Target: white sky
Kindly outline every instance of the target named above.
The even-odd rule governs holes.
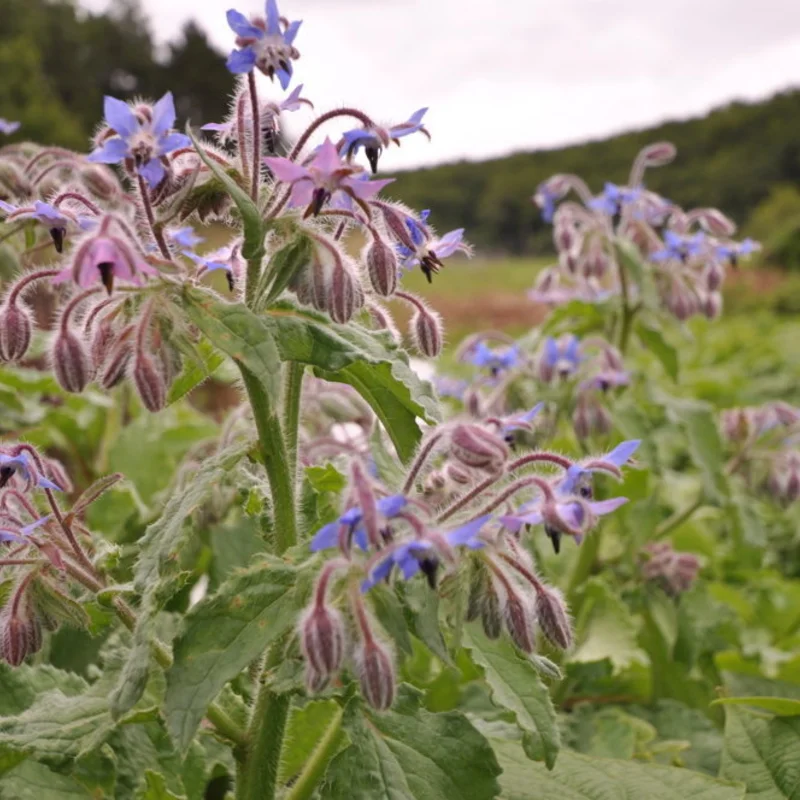
[[[345,104],[360,107],[380,122],[398,122],[423,105],[431,107],[426,120],[434,141],[414,135],[386,153],[380,165],[386,170],[464,158],[479,159],[515,151],[573,143],[662,121],[696,115],[733,99],[761,99],[775,91],[800,84],[800,1],[790,0],[493,0],[278,0],[281,14],[304,22],[295,43],[302,54],[294,73],[318,111]],[[186,20],[194,19],[226,53],[234,39],[224,19],[230,0],[142,0],[158,42],[175,37]],[[264,10],[256,0],[234,0],[233,5],[247,15]],[[81,0],[88,8],[102,9],[108,0]],[[282,90],[266,83],[263,90],[278,99]],[[332,138],[348,126],[331,123]],[[297,130],[298,118],[288,129]]]

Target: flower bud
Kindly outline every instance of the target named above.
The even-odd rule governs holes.
[[[666,141],[652,144],[644,148],[639,155],[646,167],[656,167],[665,165],[669,163],[675,158],[677,151],[675,146],[671,143]]]
[[[503,618],[506,628],[515,644],[522,652],[531,653],[535,648],[535,613],[527,597],[517,592],[514,587],[508,586],[506,599],[503,608]]]
[[[510,454],[505,441],[494,434],[477,425],[471,424],[460,424],[455,426],[451,434],[451,445],[450,450],[452,457],[466,466],[491,472],[496,472],[501,469]]]
[[[136,353],[132,378],[138,394],[145,408],[154,413],[163,409],[166,403],[166,387],[164,378],[151,357],[145,353]]]
[[[482,596],[480,613],[483,630],[487,638],[494,640],[498,638],[502,631],[503,614],[502,613],[500,599],[495,586],[491,580],[486,580],[485,589]]]
[[[470,416],[477,418],[483,417],[483,412],[480,394],[477,392],[469,389],[465,394],[463,399],[465,407]]]
[[[84,343],[70,328],[62,327],[55,339],[51,355],[51,361],[56,379],[62,388],[67,392],[78,393],[84,389],[91,379],[92,375],[92,370],[89,358]]]
[[[119,384],[124,378],[133,354],[133,348],[130,339],[121,337],[114,347],[108,355],[99,376],[99,383],[103,389],[109,390]]]
[[[345,647],[345,627],[341,615],[336,609],[325,604],[314,603],[304,615],[300,623],[300,644],[309,668],[320,678],[327,680],[339,671],[342,664]]]
[[[744,408],[735,408],[723,411],[721,417],[721,426],[723,434],[730,442],[737,442],[746,440],[750,431],[750,419]]]
[[[15,303],[9,303],[0,310],[0,359],[7,361],[18,361],[25,355],[30,344],[33,326],[28,311]]]
[[[553,234],[555,247],[559,251],[570,251],[576,240],[574,226],[567,222],[560,222],[554,226]]]
[[[667,308],[679,321],[685,321],[697,312],[697,301],[694,295],[685,284],[680,280],[676,279],[671,282],[671,286],[665,300]]]
[[[89,348],[90,359],[93,367],[96,373],[100,371],[117,339],[117,334],[111,320],[107,318],[103,318],[95,325]]]
[[[472,481],[472,477],[469,471],[459,464],[450,462],[445,465],[444,473],[445,479],[460,486],[464,486],[470,484]]]
[[[710,320],[714,320],[718,318],[722,311],[722,304],[723,302],[721,293],[717,292],[707,292],[701,301],[701,308],[705,317]]]
[[[325,689],[329,682],[329,677],[322,675],[314,670],[308,663],[305,670],[305,683],[307,690],[310,694],[317,694]]]
[[[443,330],[440,316],[426,307],[421,307],[414,313],[411,323],[411,327],[414,343],[419,352],[428,357],[434,358],[440,354],[443,344]]]
[[[559,264],[561,268],[571,275],[575,275],[577,273],[580,262],[578,254],[571,250],[562,250],[559,254]],[[539,291],[546,291],[546,289],[541,289],[538,285]]]
[[[366,250],[365,259],[367,270],[371,284],[376,293],[385,297],[391,296],[396,289],[398,276],[398,264],[394,249],[384,242],[381,238],[375,237]]]
[[[704,276],[706,288],[711,292],[716,291],[720,288],[724,279],[725,273],[724,267],[720,262],[714,261],[707,266]]]
[[[408,211],[404,212],[384,202],[378,202],[373,205],[380,211],[385,224],[390,233],[402,244],[411,250],[415,250],[417,245],[412,236],[409,228],[406,222],[407,217],[413,215]]]
[[[2,637],[0,641],[0,654],[6,662],[15,667],[20,665],[29,653],[33,651],[29,648],[30,638],[27,620],[15,615],[9,615],[2,620]]]
[[[576,435],[580,440],[585,440],[590,436],[592,429],[592,415],[587,402],[581,399],[577,404],[572,419],[573,428]]]
[[[84,183],[91,193],[102,200],[109,201],[113,199],[119,194],[120,186],[113,172],[106,166],[99,164],[88,164],[81,169],[80,175]]]
[[[396,683],[393,661],[387,648],[372,637],[368,637],[360,643],[355,655],[356,667],[360,683],[362,695],[369,705],[376,710],[386,710],[391,706],[394,699]]]
[[[564,598],[560,591],[552,587],[545,586],[537,593],[535,611],[542,631],[545,637],[555,646],[562,649],[567,649],[572,645],[573,639],[572,627]]]
[[[698,220],[703,228],[714,236],[729,237],[733,235],[736,231],[736,224],[717,209],[711,208],[694,210],[692,213]]]
[[[349,321],[355,312],[363,305],[364,299],[363,291],[357,281],[345,266],[340,262],[334,265],[332,272],[326,309],[334,321],[343,324]]]

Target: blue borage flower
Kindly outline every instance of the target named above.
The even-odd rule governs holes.
[[[442,259],[450,256],[459,251],[470,254],[472,249],[463,240],[464,228],[451,231],[439,238],[433,238],[426,224],[430,214],[430,210],[423,210],[417,219],[408,215],[405,220],[414,248],[398,243],[396,248],[400,258],[400,267],[406,271],[418,265],[430,283],[432,279],[432,274],[437,273],[443,265]]]
[[[50,514],[38,519],[31,523],[16,530],[6,529],[0,529],[0,542],[13,542],[27,544],[27,537],[34,531],[50,520]]]
[[[368,543],[366,531],[362,523],[363,515],[361,508],[354,506],[349,509],[335,521],[326,525],[315,534],[310,543],[310,548],[312,552],[333,548],[339,546],[340,532],[344,529],[357,546],[366,551],[368,547]],[[377,502],[377,510],[384,520],[392,519],[402,512],[408,504],[409,500],[405,496],[397,494],[381,498]]]
[[[549,336],[545,341],[540,363],[546,370],[563,378],[573,374],[578,368],[582,360],[582,356],[580,352],[580,340],[574,334],[569,334],[558,340]]]
[[[564,197],[569,188],[569,186],[562,176],[557,175],[539,184],[533,197],[533,201],[541,210],[541,215],[543,220],[548,223],[552,223],[554,218],[556,207],[556,203]]]
[[[531,423],[544,407],[544,403],[540,402],[528,411],[512,415],[503,419],[501,429],[504,436],[508,437],[515,431],[520,429],[531,430],[532,426]]]
[[[667,229],[664,233],[664,247],[650,254],[650,260],[656,262],[663,262],[671,260],[685,261],[692,257],[700,254],[708,243],[706,235],[701,232],[688,236],[680,235]]]
[[[602,193],[593,199],[588,203],[588,207],[592,209],[608,215],[613,216],[621,211],[624,206],[632,204],[641,198],[642,192],[642,188],[634,188],[622,187],[610,182],[606,182]]]
[[[401,138],[420,131],[430,140],[430,134],[421,121],[428,110],[427,106],[418,110],[406,121],[387,128],[377,126],[357,128],[347,131],[343,134],[339,149],[341,155],[349,159],[355,155],[363,148],[373,174],[377,172],[378,161],[383,149],[393,142],[399,146]]]
[[[727,261],[734,265],[737,263],[739,258],[753,254],[761,249],[761,244],[748,237],[739,243],[733,242],[717,245],[714,249],[714,254],[717,259],[721,261]]]
[[[443,533],[432,532],[425,538],[420,538],[389,545],[386,549],[377,555],[368,569],[368,576],[361,584],[361,592],[366,592],[381,581],[387,579],[396,567],[405,581],[422,571],[433,581],[432,575],[438,566],[439,556],[452,560],[452,548],[462,546],[472,550],[485,547],[485,543],[479,536],[481,530],[491,518],[491,515],[484,515],[456,529]]]
[[[620,470],[631,458],[641,444],[641,440],[629,440],[623,442],[608,453],[586,461],[582,464],[576,464],[568,468],[566,475],[556,486],[556,492],[565,495],[577,493],[582,481],[595,472],[608,472],[619,478],[621,474]]]
[[[134,162],[137,171],[151,188],[156,187],[167,174],[162,161],[169,152],[192,145],[189,137],[184,134],[171,132],[175,122],[176,115],[172,93],[168,92],[144,113],[136,114],[131,106],[121,100],[108,96],[104,98],[104,118],[112,133],[110,137],[103,140],[102,144],[87,157],[87,161],[110,164],[130,159]]]
[[[288,22],[281,17],[278,10],[276,0],[266,0],[265,9],[265,17],[249,20],[240,12],[230,8],[227,13],[227,21],[229,26],[237,36],[236,41],[237,49],[231,52],[226,63],[228,70],[234,74],[246,74],[257,68],[271,79],[277,77],[283,90],[287,88],[291,80],[293,71],[292,62],[300,56],[293,44],[302,21]]]
[[[38,200],[31,206],[15,206],[7,202],[0,200],[0,211],[6,213],[6,222],[29,220],[34,220],[47,228],[53,240],[57,252],[62,253],[65,236],[70,229],[89,231],[97,225],[97,221],[90,217],[75,214],[59,209],[48,203]]]
[[[0,453],[0,488],[4,488],[15,474],[25,481],[28,489],[36,486],[40,488],[59,491],[63,489],[55,483],[39,473],[27,452],[23,451],[14,456]]]
[[[180,228],[168,230],[166,232],[167,237],[178,246],[189,249],[195,247],[205,241],[204,237],[198,236],[192,226],[185,226]]]
[[[0,133],[6,135],[10,135],[17,131],[20,128],[21,124],[19,121],[11,121],[0,117]]]
[[[522,352],[516,344],[509,347],[491,348],[483,341],[478,341],[465,353],[464,360],[476,367],[488,369],[494,377],[501,373],[512,369],[520,365],[523,359]]]
[[[450,397],[459,400],[463,400],[465,393],[470,386],[467,381],[445,376],[436,376],[433,380],[434,386],[440,397]]]

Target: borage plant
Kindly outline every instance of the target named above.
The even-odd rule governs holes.
[[[713,210],[685,213],[642,187],[643,169],[670,160],[673,149],[662,143],[638,156],[629,188],[609,185],[598,198],[575,177],[558,176],[538,189],[537,200],[554,221],[560,264],[542,274],[533,297],[567,303],[543,327],[517,343],[500,334],[476,334],[459,349],[480,377],[466,385],[437,378],[440,393],[464,402],[444,422],[435,390],[411,369],[387,303],[398,301],[412,310],[408,337],[420,355],[433,358],[443,349],[442,321],[420,296],[401,288],[405,271],[420,268],[429,280],[456,251],[468,251],[461,229],[437,236],[427,216],[383,196],[389,182],[374,175],[384,150],[409,135],[427,135],[422,108],[403,122],[376,123],[364,110],[338,107],[315,118],[291,147],[281,138],[282,115],[309,104],[298,86],[283,100],[265,100],[255,78],[256,69],[288,89],[300,23],[284,19],[269,0],[264,19],[227,12],[237,38],[229,70],[240,76],[229,119],[203,127],[216,137],[216,144],[174,130],[176,114],[170,93],[154,103],[109,98],[89,156],[26,143],[1,149],[5,249],[22,268],[7,288],[0,311],[0,357],[27,361],[11,376],[42,402],[54,404],[53,391],[31,368],[41,366],[42,343],[65,402],[74,404],[89,439],[95,426],[107,431],[89,457],[67,429],[51,442],[31,425],[39,418],[23,402],[14,410],[29,435],[0,451],[3,677],[1,740],[9,796],[28,796],[39,785],[54,797],[220,797],[229,789],[239,798],[548,798],[585,783],[589,774],[642,796],[703,791],[714,799],[741,796],[740,791],[697,771],[581,757],[576,712],[560,721],[555,706],[569,712],[616,669],[642,662],[633,631],[624,629],[631,612],[596,574],[603,565],[597,528],[641,489],[640,439],[608,440],[624,415],[614,410],[636,376],[625,366],[632,333],[672,371],[674,355],[657,327],[665,309],[680,320],[700,311],[715,318],[725,265],[753,246],[731,241],[732,224]],[[132,418],[141,433],[217,370],[233,364],[246,404],[228,412],[219,429],[204,422],[157,515],[152,472],[171,467],[146,461],[135,486],[116,473],[90,480]],[[650,522],[631,545],[638,572],[628,575],[628,593],[665,616],[701,567],[693,555],[658,541],[676,524]],[[755,453],[754,442],[775,425],[796,426],[798,411],[731,412],[723,426],[732,442],[746,442],[728,467],[734,475]],[[787,445],[775,452],[767,483],[785,504],[799,496],[798,458]],[[49,286],[57,321],[41,335],[43,315],[31,289]],[[677,760],[681,748],[656,742],[638,756]],[[205,251],[199,223],[227,241]],[[59,628],[85,629],[92,637],[60,639]],[[124,488],[134,510],[115,516]]]

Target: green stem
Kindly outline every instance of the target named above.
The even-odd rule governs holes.
[[[284,397],[283,410],[283,427],[290,472],[293,478],[293,483],[296,477],[297,451],[302,389],[305,365],[298,362],[287,362],[285,369]]]
[[[567,589],[567,596],[572,613],[577,615],[577,591],[591,574],[600,548],[602,526],[600,526],[586,538],[579,548],[578,558],[571,575]]]
[[[273,692],[265,682],[260,689],[247,734],[248,744],[247,758],[238,775],[236,790],[236,800],[273,800],[276,793],[279,762],[291,703],[290,693],[278,694]],[[265,673],[269,669],[276,652],[269,658]]]
[[[339,743],[339,735],[343,713],[343,709],[339,708],[327,728],[291,789],[285,796],[284,800],[306,800],[312,796],[313,792],[324,773],[330,760],[335,753]]]
[[[682,510],[673,514],[655,528],[652,539],[656,540],[665,536],[691,517],[704,503],[704,494],[701,492],[697,499],[693,503]]]
[[[247,368],[240,364],[240,368],[255,420],[260,442],[260,448],[270,486],[275,527],[275,552],[280,555],[297,541],[293,475],[281,425],[269,398],[262,384]]]
[[[618,269],[620,282],[622,306],[620,331],[618,348],[619,347],[620,353],[624,354],[627,348],[629,338],[633,319],[635,314],[635,309],[631,307],[630,302],[628,282],[626,270],[622,264],[618,264]]]

